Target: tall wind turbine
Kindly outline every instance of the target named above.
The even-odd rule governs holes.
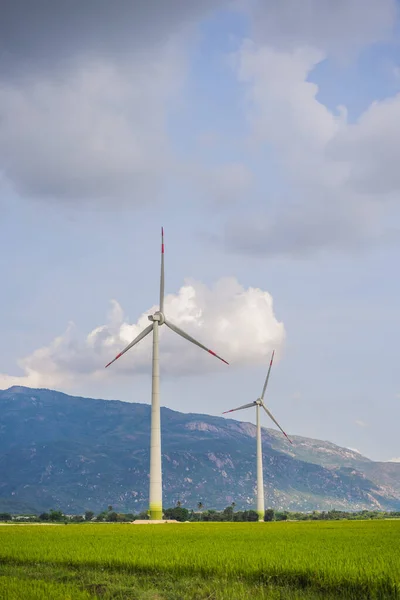
[[[265,508],[264,501],[263,466],[262,461],[262,441],[261,434],[260,411],[261,406],[286,437],[291,444],[292,442],[268,409],[266,407],[264,403],[264,398],[268,383],[274,357],[275,350],[273,351],[268,371],[262,392],[261,397],[253,402],[225,412],[222,414],[224,414],[256,406],[256,423],[257,455],[257,505],[258,521],[264,521]]]
[[[152,359],[152,388],[151,421],[150,462],[150,491],[149,498],[150,520],[158,520],[162,519],[162,484],[161,451],[160,409],[159,386],[159,327],[164,324],[180,336],[198,346],[227,364],[229,363],[168,320],[166,318],[164,314],[164,232],[162,227],[161,234],[161,265],[160,288],[160,299],[159,310],[152,315],[147,316],[152,323],[142,331],[139,335],[105,367],[109,366],[144,338],[153,331]]]

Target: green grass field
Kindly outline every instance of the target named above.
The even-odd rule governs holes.
[[[0,527],[0,598],[6,600],[26,599],[77,600],[93,598],[110,599],[166,600],[235,599],[313,599],[332,598],[389,600],[400,597],[400,521],[374,521],[247,523],[209,523],[157,525],[97,524],[46,526],[20,526]]]

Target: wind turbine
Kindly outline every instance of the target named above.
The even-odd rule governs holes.
[[[253,402],[225,412],[222,414],[224,414],[256,406],[256,420],[257,458],[257,507],[258,519],[260,522],[264,520],[265,507],[264,502],[263,467],[262,460],[262,441],[261,434],[260,411],[261,406],[286,437],[291,444],[292,442],[268,409],[266,407],[264,403],[264,398],[268,383],[274,357],[275,349],[272,354],[268,371],[262,392],[261,397]]]
[[[166,318],[164,314],[164,231],[162,227],[161,232],[161,264],[160,287],[160,299],[159,310],[152,315],[147,316],[152,323],[147,327],[124,349],[111,361],[105,366],[108,367],[144,338],[153,331],[152,359],[152,388],[151,421],[150,460],[150,478],[149,511],[151,520],[162,520],[162,485],[161,452],[160,408],[159,387],[159,327],[164,324],[180,336],[198,346],[227,364],[229,363],[212,351],[189,335]]]

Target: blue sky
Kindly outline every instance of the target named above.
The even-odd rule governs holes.
[[[273,346],[278,350],[268,392],[270,410],[289,433],[329,440],[381,461],[399,458],[400,383],[397,364],[397,341],[400,335],[398,264],[398,142],[400,131],[400,63],[397,4],[390,0],[368,0],[361,11],[358,0],[336,9],[333,3],[308,0],[302,13],[293,0],[256,2],[187,3],[184,14],[175,0],[167,19],[156,0],[137,10],[126,6],[112,23],[106,42],[100,35],[108,16],[87,2],[91,31],[75,29],[71,14],[62,23],[56,13],[46,14],[53,35],[23,22],[11,2],[4,24],[15,35],[0,36],[4,61],[0,83],[0,219],[2,288],[1,301],[0,389],[16,384],[52,388],[75,394],[143,402],[150,401],[149,348],[145,343],[124,357],[122,366],[104,371],[104,365],[135,336],[158,297],[160,226],[166,230],[166,308],[173,319],[232,363],[229,368],[164,331],[162,338],[162,404],[177,410],[216,414],[259,396]],[[53,46],[60,26],[72,31]],[[122,307],[110,315],[111,300]],[[252,412],[236,415],[251,422]]]

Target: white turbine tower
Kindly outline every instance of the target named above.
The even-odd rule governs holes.
[[[263,469],[262,458],[262,441],[261,434],[260,411],[261,406],[286,437],[291,444],[292,442],[268,409],[266,407],[264,403],[264,398],[268,383],[274,357],[275,350],[273,351],[267,375],[262,392],[261,397],[253,402],[225,412],[222,414],[224,414],[256,406],[256,423],[257,455],[257,505],[258,521],[264,521],[264,515],[265,511],[264,498]]]
[[[114,362],[151,332],[153,332],[152,377],[151,431],[150,450],[150,491],[149,498],[150,520],[158,520],[162,519],[162,483],[161,450],[160,410],[159,387],[159,327],[165,324],[173,331],[182,337],[203,349],[227,364],[230,364],[215,353],[186,333],[181,329],[165,318],[164,311],[164,232],[162,227],[161,234],[162,238],[161,242],[161,265],[160,288],[160,301],[159,310],[147,318],[153,323],[147,327],[121,352],[109,363],[106,366],[106,368]]]

